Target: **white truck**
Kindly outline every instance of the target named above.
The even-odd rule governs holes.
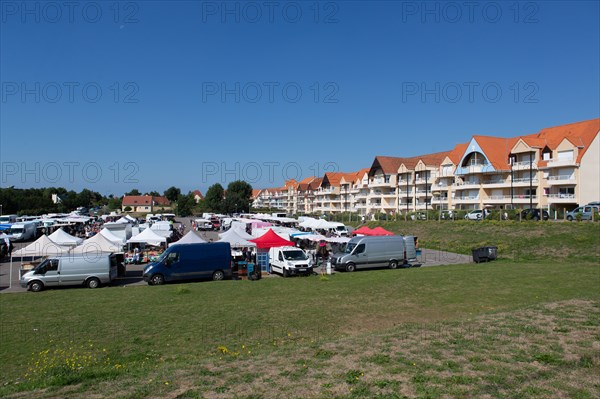
[[[294,247],[287,246],[283,247],[274,247],[269,250],[269,262],[271,271],[279,273],[284,277],[295,275],[311,275],[313,272],[313,267],[312,262],[304,250]]]
[[[12,225],[10,230],[11,232],[12,240],[17,241],[25,241],[30,240],[36,238],[37,232],[37,222],[17,222]]]

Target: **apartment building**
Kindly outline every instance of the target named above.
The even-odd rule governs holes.
[[[533,134],[508,138],[479,135],[472,136],[468,142],[458,144],[448,151],[411,157],[376,156],[370,167],[352,173],[328,172],[322,177],[311,177],[298,182],[289,180],[284,187],[261,190],[257,203],[296,214],[331,214],[343,212],[354,212],[364,216],[382,213],[391,215],[424,210],[467,209],[504,209],[541,208],[557,210],[570,209],[578,205],[600,200],[600,118],[581,122],[543,129]]]

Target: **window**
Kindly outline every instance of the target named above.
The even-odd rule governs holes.
[[[384,181],[385,183],[389,183],[390,181],[390,175],[385,175],[384,177]]]
[[[50,260],[47,266],[46,271],[57,271],[59,262],[57,259],[53,259],[51,260]]]
[[[365,250],[365,244],[361,244],[357,246],[354,252],[354,254],[359,254],[364,252]]]
[[[569,150],[565,151],[559,151],[558,154],[558,159],[564,161],[569,161],[573,160],[573,150]]]

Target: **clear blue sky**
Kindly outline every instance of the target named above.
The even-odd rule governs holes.
[[[285,177],[303,178],[327,170],[353,171],[370,166],[375,155],[410,156],[447,150],[477,134],[505,136],[533,133],[545,127],[595,118],[600,115],[600,13],[598,1],[482,2],[470,9],[467,2],[242,2],[180,1],[80,2],[71,7],[62,2],[2,1],[0,46],[1,99],[0,130],[1,186],[31,187],[62,186],[79,191],[83,188],[120,195],[131,189],[163,191],[173,184],[186,192],[245,177],[255,187],[282,186]]]

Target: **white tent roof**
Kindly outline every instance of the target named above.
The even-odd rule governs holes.
[[[123,245],[121,241],[115,242],[110,241],[105,237],[101,234],[97,234],[92,237],[84,241],[83,244],[76,247],[72,250],[72,253],[80,254],[87,253],[85,254],[106,252],[109,253],[118,252],[122,252]]]
[[[14,257],[30,257],[49,256],[64,255],[68,254],[70,248],[68,247],[59,245],[54,242],[46,235],[42,235],[39,239],[25,247],[13,252],[11,256]]]
[[[254,243],[249,241],[241,236],[239,231],[235,229],[230,229],[223,233],[219,234],[220,238],[217,242],[226,242],[230,243],[231,247],[254,247],[257,245]]]
[[[175,242],[170,243],[169,246],[180,244],[202,243],[206,243],[208,241],[206,241],[193,231],[190,231],[186,234],[182,237],[182,238]]]
[[[148,228],[139,234],[127,240],[127,243],[146,243],[150,245],[156,246],[160,246],[161,243],[166,243],[167,239],[157,234],[152,230],[152,229]]]
[[[110,241],[113,242],[119,242],[124,244],[124,240],[116,235],[106,228],[103,228],[100,232],[101,236],[102,235]]]
[[[48,238],[58,245],[68,245],[73,246],[81,244],[83,241],[83,239],[73,236],[67,233],[61,228],[60,228],[48,236]]]
[[[257,238],[247,233],[245,230],[238,226],[233,226],[229,229],[232,230],[234,230],[238,236],[247,240],[250,240],[255,238]]]
[[[124,217],[122,217],[120,218],[113,223],[122,224],[126,224],[130,223],[130,220]]]

